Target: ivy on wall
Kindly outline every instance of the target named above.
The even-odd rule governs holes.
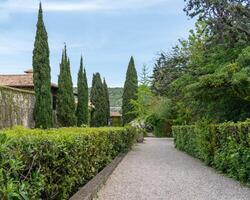
[[[11,127],[14,125],[22,125],[26,127],[32,128],[34,127],[33,112],[35,100],[35,96],[34,92],[30,91],[22,90],[4,86],[0,86],[0,128],[4,128]]]

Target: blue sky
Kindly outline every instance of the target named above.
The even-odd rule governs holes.
[[[112,87],[119,86],[123,86],[127,67],[130,56],[134,56],[138,72],[139,74],[144,63],[152,70],[157,53],[161,51],[166,51],[170,50],[172,46],[176,44],[178,39],[187,37],[190,29],[194,27],[194,20],[190,20],[183,11],[184,0],[69,0],[43,0],[44,19],[47,30],[49,36],[50,58],[52,73],[52,81],[57,83],[57,78],[59,71],[59,63],[64,42],[66,42],[71,62],[71,71],[74,82],[76,84],[77,75],[81,54],[83,55],[84,61],[84,65],[87,71],[89,84],[91,84],[92,74],[96,72],[100,72],[102,76],[106,78],[108,85]],[[32,52],[36,28],[37,12],[39,1],[35,0],[0,0],[0,74],[17,73],[21,73],[32,66]]]

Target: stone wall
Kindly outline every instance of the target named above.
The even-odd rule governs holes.
[[[26,127],[33,128],[34,126],[33,112],[35,100],[35,96],[34,92],[16,89],[8,87],[2,86],[0,86],[0,129],[2,128],[6,128],[11,127],[15,125],[21,125]]]

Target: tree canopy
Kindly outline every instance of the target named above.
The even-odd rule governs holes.
[[[250,4],[249,0],[228,0],[230,1],[222,0],[186,0],[186,5],[185,10],[188,16],[193,17],[198,16],[200,21],[205,21],[206,25],[206,32],[210,34],[214,41],[230,45],[227,41],[232,41],[230,42],[236,43],[241,42],[238,40],[249,41],[250,37],[250,26],[249,22],[250,14]]]
[[[185,10],[190,17],[199,16],[195,30],[191,30],[188,39],[184,40],[180,40],[178,45],[172,49],[170,53],[162,53],[157,60],[154,69],[152,85],[152,90],[155,95],[161,96],[170,99],[174,103],[175,114],[174,119],[174,123],[181,124],[191,124],[202,119],[206,119],[216,123],[227,121],[235,121],[244,120],[250,117],[250,103],[249,99],[250,93],[250,63],[249,63],[250,49],[248,29],[250,17],[249,1],[235,1],[189,0],[187,2]]]

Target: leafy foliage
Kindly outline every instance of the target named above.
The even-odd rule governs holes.
[[[140,85],[149,86],[151,85],[151,77],[149,75],[149,68],[145,65],[143,65],[141,74],[139,75],[140,79],[139,81]]]
[[[230,122],[222,124],[216,125],[210,125],[210,122],[203,121],[192,126],[173,126],[173,132],[175,144],[178,149],[185,151],[190,154],[205,161],[208,164],[236,179],[248,184],[250,184],[250,173],[249,175],[250,167],[250,152],[249,148],[250,144],[250,134],[249,136],[250,123],[248,122],[234,123]]]
[[[153,71],[153,75],[152,77],[153,79],[151,88],[154,93],[154,94],[163,96],[169,94],[171,90],[170,84],[181,76],[185,70],[187,66],[188,56],[187,49],[187,45],[186,41],[180,41],[182,46],[182,47],[177,46],[173,48],[171,52],[168,54],[164,53],[164,52],[160,54],[158,59],[157,60]]]
[[[138,88],[137,94],[137,98],[131,100],[131,103],[133,107],[134,111],[131,111],[137,116],[137,120],[141,120],[142,121],[149,115],[151,104],[153,97],[153,95],[150,88],[151,80],[149,74],[148,69],[145,64],[142,68],[142,71],[140,75],[140,79],[139,82],[140,84]]]
[[[80,67],[78,74],[77,90],[78,98],[76,113],[77,119],[77,125],[79,126],[83,126],[81,125],[85,124],[87,125],[89,121],[88,118],[89,118],[88,114],[89,110],[88,105],[88,86],[86,73],[85,68],[83,71],[83,60],[81,56]]]
[[[61,126],[66,127],[75,126],[76,124],[75,105],[75,100],[73,90],[73,86],[71,74],[70,69],[70,63],[69,59],[67,55],[66,44],[65,46],[62,55],[62,59],[60,65],[60,74],[58,80],[58,85],[57,106],[57,113],[58,121]]]
[[[135,129],[130,127],[122,128],[68,128],[45,130],[47,131],[37,129],[33,130],[17,127],[10,130],[6,130],[0,134],[0,199],[55,199],[62,200],[67,199],[78,190],[78,188],[86,183],[110,162],[116,156],[121,152],[125,152],[131,147],[135,140],[137,134]]]
[[[207,25],[204,31],[208,32],[212,37],[213,41],[232,47],[236,43],[242,43],[249,41],[250,37],[250,26],[249,22],[250,14],[250,4],[249,0],[231,0],[227,1],[223,0],[184,0],[187,1],[185,9],[184,9],[189,16],[192,17],[198,16],[200,21],[205,21]]]
[[[126,75],[126,80],[124,85],[124,89],[122,99],[123,99],[122,104],[122,105],[123,125],[127,124],[132,121],[136,118],[136,114],[134,113],[134,109],[132,104],[131,101],[137,99],[138,83],[138,79],[133,57],[131,57],[128,67]]]
[[[191,17],[198,17],[195,30],[191,30],[188,39],[184,40],[179,40],[179,44],[173,48],[169,53],[162,53],[156,61],[153,75],[152,86],[152,92],[157,96],[168,99],[175,104],[172,105],[173,110],[168,111],[168,102],[165,102],[166,106],[159,104],[159,109],[173,114],[170,119],[172,119],[172,123],[182,125],[189,124],[193,124],[201,120],[205,120],[211,123],[222,123],[226,121],[243,121],[250,117],[250,82],[249,59],[250,51],[249,34],[250,6],[249,1],[243,0],[238,1],[234,0],[229,1],[213,0],[186,0],[185,13]],[[161,124],[161,121],[157,121],[157,111],[152,113],[151,118],[157,124]],[[167,117],[162,119],[168,119]]]
[[[206,22],[200,22],[196,24],[196,31],[191,31],[188,40],[179,42],[178,52],[174,47],[174,53],[167,57],[161,56],[160,59],[164,60],[160,66],[155,68],[153,80],[153,91],[156,95],[165,96],[175,102],[177,115],[174,121],[175,124],[192,124],[201,119],[212,119],[217,123],[228,121],[235,121],[244,120],[250,117],[250,103],[249,98],[250,86],[248,57],[249,49],[247,42],[240,44],[236,42],[229,49],[228,45],[216,44],[210,35],[203,31],[206,26]],[[227,40],[223,42],[233,44]],[[210,45],[212,40],[214,44]],[[184,59],[175,59],[177,58],[186,58]],[[173,65],[168,64],[173,62]]]
[[[122,104],[122,100],[123,88],[121,87],[111,87],[113,88],[108,88],[109,95],[110,107],[111,112],[117,112],[121,111]],[[74,88],[74,93],[77,93],[77,87]],[[88,91],[89,95],[91,92],[91,88],[89,88]]]
[[[138,99],[134,100],[132,98],[131,102],[134,111],[132,111],[133,114],[134,112],[137,117],[137,119],[142,120],[146,118],[150,112],[151,103],[152,101],[153,95],[149,87],[144,85],[141,85],[138,87],[137,98]]]
[[[48,37],[45,26],[43,20],[43,15],[42,6],[40,2],[39,12],[38,15],[37,28],[34,46],[33,55],[33,63],[32,61],[33,69],[33,78],[35,94],[36,99],[35,104],[34,112],[35,126],[38,128],[50,128],[53,126],[52,113],[52,105],[51,84],[50,67],[49,54]]]
[[[172,132],[171,127],[175,118],[176,115],[175,110],[175,106],[173,102],[170,99],[158,97],[156,97],[152,99],[150,111],[147,117],[146,118],[146,123],[152,126],[153,126],[154,134],[157,137],[170,137],[172,136]]]

